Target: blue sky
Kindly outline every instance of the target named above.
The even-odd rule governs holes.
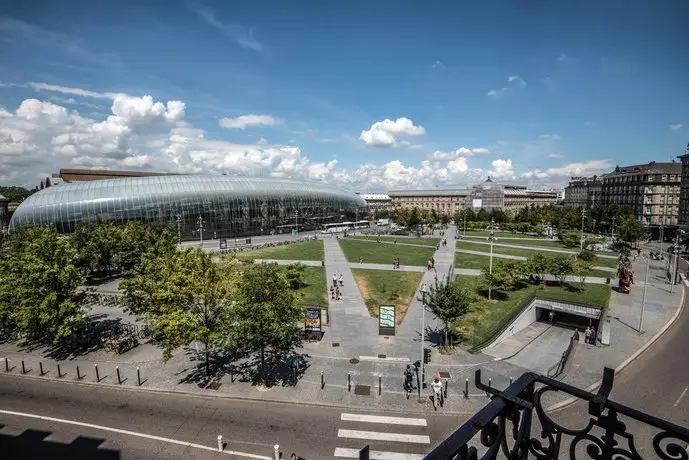
[[[505,181],[547,187],[562,185],[570,175],[599,173],[620,164],[673,160],[689,142],[689,1],[589,1],[377,2],[183,1],[112,2],[5,0],[0,19],[0,183],[34,184],[40,176],[71,166],[279,176],[331,182],[361,191],[460,185],[479,182],[489,174]]]

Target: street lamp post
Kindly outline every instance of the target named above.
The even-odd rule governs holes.
[[[639,324],[638,332],[643,333],[643,319],[645,307],[647,291],[649,271],[650,265],[650,257],[646,257],[647,262],[646,267],[644,287],[642,301]]]
[[[181,244],[181,226],[182,216],[179,214],[177,214],[175,218],[176,220],[177,226],[178,240],[178,244]]]
[[[203,243],[203,238],[204,222],[202,217],[200,215],[197,220],[198,227],[200,238],[200,244],[202,247]]]
[[[581,227],[580,246],[580,252],[583,251],[584,235],[585,214],[585,208],[582,208],[582,223]]]
[[[422,298],[422,307],[420,345],[420,358],[422,374],[421,386],[425,386],[425,373],[424,350],[425,328],[425,298],[427,291],[427,286],[425,282],[424,282],[421,288]],[[420,403],[421,401],[420,392],[419,394]]]
[[[356,236],[356,230],[358,222],[358,208],[355,208],[355,215],[354,232],[354,236]]]
[[[671,291],[672,292],[677,279],[678,263],[679,255],[678,251],[680,235],[682,232],[680,229],[676,234],[675,244],[673,249],[674,257],[674,267],[672,270]]]
[[[466,212],[464,212],[464,221],[463,234],[463,238],[466,238]]]
[[[489,238],[490,242],[490,249],[489,270],[489,275],[492,275],[493,245],[494,239],[494,219],[491,219],[490,228],[490,234]],[[492,287],[489,279],[488,296],[489,302],[492,298]]]
[[[298,210],[295,210],[295,236],[298,237]]]

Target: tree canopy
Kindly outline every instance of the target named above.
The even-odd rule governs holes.
[[[425,305],[434,315],[444,323],[445,329],[445,343],[448,344],[448,333],[451,323],[465,314],[469,308],[474,298],[474,292],[460,282],[457,282],[452,269],[450,269],[443,279],[439,279],[436,275],[434,284],[430,287],[429,291],[425,296]]]

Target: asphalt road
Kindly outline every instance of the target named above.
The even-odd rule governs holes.
[[[400,457],[409,460],[419,458],[455,429],[464,419],[442,415],[441,411],[424,416],[395,413],[369,412],[301,405],[279,404],[89,386],[80,384],[0,374],[0,459],[52,458],[127,459],[203,459],[228,458],[227,454],[217,453],[217,435],[222,435],[227,444],[225,450],[272,458],[275,443],[279,445],[285,459],[293,452],[308,460],[333,458],[336,450],[343,456],[370,443],[371,450],[415,455]],[[51,417],[46,419],[16,415],[11,412]],[[39,455],[29,449],[50,447],[49,454],[41,450]],[[60,457],[55,447],[69,449],[65,456]],[[79,436],[97,439],[90,442],[83,440],[75,441]],[[46,433],[31,434],[25,430],[38,430]],[[79,421],[77,425],[56,420]],[[229,458],[252,458],[229,454]],[[52,447],[43,440],[56,442]]]
[[[685,427],[689,427],[689,366],[687,358],[689,351],[689,292],[685,291],[684,308],[678,319],[655,343],[615,377],[610,399],[646,413]],[[651,441],[657,430],[649,425],[637,423],[626,418],[624,422],[628,424],[628,430],[634,434],[637,445],[644,459],[656,457],[652,450]],[[578,403],[555,413],[556,419],[561,422],[568,420],[565,426],[582,428],[589,417],[587,404]],[[686,262],[682,261],[682,272],[686,272],[687,268]],[[674,287],[680,289],[685,288],[681,283]]]

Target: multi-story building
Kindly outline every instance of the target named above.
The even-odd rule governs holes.
[[[392,200],[390,196],[386,194],[376,194],[372,193],[368,194],[356,193],[365,200],[368,208],[370,218],[375,220],[380,216],[386,216],[392,207]]]
[[[680,203],[680,191],[682,164],[675,162],[665,162],[661,163],[653,161],[647,164],[636,165],[621,167],[617,166],[614,171],[601,177],[602,186],[601,193],[601,201],[607,204],[615,204],[632,207],[636,218],[651,229],[665,227],[677,227]]]
[[[0,229],[4,228],[8,225],[9,221],[9,200],[2,195],[0,195]]]
[[[688,143],[685,153],[677,157],[681,160],[680,200],[678,222],[680,227],[687,230],[689,226],[689,145]]]
[[[564,204],[567,207],[578,208],[585,207],[587,208],[595,206],[599,201],[602,187],[602,183],[597,175],[592,177],[572,177],[568,185],[565,189]]]
[[[396,209],[406,209],[417,208],[430,211],[434,209],[439,213],[451,215],[467,206],[467,198],[470,193],[470,189],[432,189],[428,190],[395,190],[387,192],[391,199],[392,207]]]
[[[440,213],[447,214],[452,214],[467,207],[477,211],[481,209],[489,211],[493,209],[516,212],[524,206],[554,204],[558,202],[558,190],[532,190],[522,186],[499,184],[489,177],[486,181],[478,185],[462,189],[403,190],[391,191],[387,194],[391,197],[393,208],[418,208],[422,210],[435,210]]]

